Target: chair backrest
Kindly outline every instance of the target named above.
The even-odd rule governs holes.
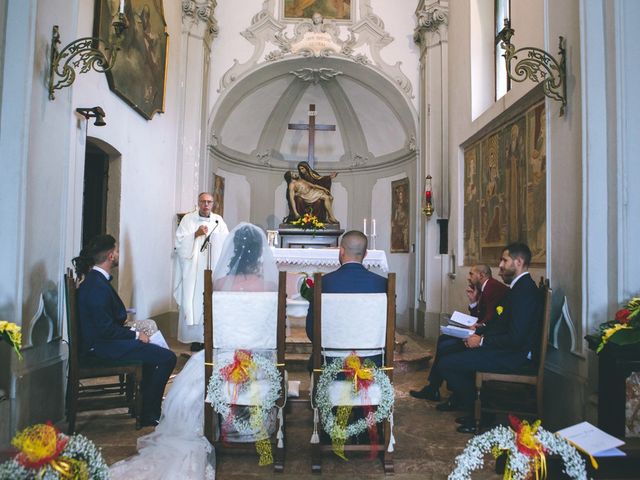
[[[322,338],[322,347],[326,349],[340,349],[351,348],[366,349],[383,348],[385,343],[387,304],[387,293],[375,293],[373,294],[322,294],[322,322],[321,326]]]
[[[383,349],[385,362],[392,362],[395,331],[395,273],[389,273],[387,281],[387,292],[374,294],[360,293],[331,294],[321,293],[322,287],[322,276],[318,272],[314,277],[314,351],[313,356],[314,368],[318,368],[320,363],[321,350],[326,348],[328,356],[344,356],[338,353],[339,349],[347,353],[352,350],[364,350]],[[375,352],[361,353],[369,355]]]
[[[74,376],[78,366],[78,359],[79,339],[77,291],[76,283],[72,269],[69,268],[64,276],[65,287],[66,307],[68,338],[69,360],[69,374]]]
[[[539,285],[539,287],[543,301],[543,315],[541,327],[541,334],[538,357],[537,359],[538,365],[538,369],[537,374],[540,382],[543,377],[544,368],[546,357],[551,319],[552,290],[550,287],[549,280],[541,278]]]
[[[275,350],[277,346],[277,316],[278,292],[213,292],[213,348],[220,349],[244,349],[257,350],[270,349]]]

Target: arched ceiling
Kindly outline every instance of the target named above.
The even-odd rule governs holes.
[[[276,167],[289,168],[307,158],[308,131],[288,130],[288,123],[307,124],[309,104],[316,104],[316,124],[329,124],[337,126],[335,131],[316,131],[315,140],[316,168],[333,170],[378,169],[415,158],[415,122],[411,106],[395,86],[379,73],[368,67],[349,61],[328,58],[320,59],[305,58],[269,64],[246,76],[221,96],[215,109],[212,123],[213,153],[227,161],[252,167]]]

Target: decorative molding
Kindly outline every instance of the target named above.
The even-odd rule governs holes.
[[[352,161],[349,168],[353,169],[365,166],[368,162],[368,157],[365,157],[358,154],[354,154],[352,157]]]
[[[218,91],[223,91],[244,74],[256,67],[262,58],[266,62],[275,62],[291,56],[314,57],[335,57],[349,60],[378,70],[391,80],[408,98],[413,98],[412,86],[407,76],[400,69],[401,61],[392,65],[385,62],[380,55],[380,50],[395,40],[385,30],[383,20],[373,13],[369,0],[362,0],[360,7],[360,20],[347,28],[348,34],[344,40],[340,38],[341,29],[336,22],[316,17],[316,21],[304,19],[296,23],[292,38],[285,33],[286,25],[275,18],[275,6],[273,1],[264,1],[262,9],[252,18],[251,25],[240,34],[254,46],[253,54],[246,62],[242,63],[235,59],[233,64],[221,78]],[[355,51],[360,46],[367,46],[370,57],[361,51]],[[277,47],[267,52],[267,46]]]
[[[336,70],[332,68],[302,68],[297,70],[288,72],[295,76],[299,79],[306,82],[311,82],[317,84],[321,81],[329,81],[339,75],[343,75],[343,72]]]
[[[267,150],[261,153],[256,153],[256,157],[262,165],[268,167],[272,167],[271,162],[272,155],[273,151],[271,149],[267,149]]]
[[[23,348],[28,347],[34,347],[33,339],[34,340],[33,336],[36,326],[39,326],[40,322],[46,322],[45,324],[47,331],[46,344],[53,340],[55,332],[55,319],[51,316],[49,314],[46,307],[43,293],[39,295],[38,307],[29,324],[29,329],[26,341],[23,342]]]
[[[416,143],[416,139],[415,135],[411,135],[407,142],[406,147],[409,151],[414,152],[417,150]]]
[[[219,30],[218,23],[214,16],[214,11],[217,4],[217,0],[182,0],[182,9],[183,21],[188,19],[194,22],[202,22],[206,25],[208,35],[211,39],[217,37]]]
[[[566,295],[564,297],[563,303],[560,314],[553,328],[552,334],[550,336],[550,343],[555,349],[559,349],[559,341],[558,339],[561,325],[564,324],[567,326],[570,336],[571,345],[570,348],[570,352],[575,355],[582,356],[582,352],[578,346],[582,343],[577,341],[577,334],[570,312],[568,301]]]
[[[423,3],[416,12],[417,20],[417,25],[414,31],[414,42],[424,47],[429,47],[440,43],[447,40],[448,14],[448,2],[439,1],[426,6]]]

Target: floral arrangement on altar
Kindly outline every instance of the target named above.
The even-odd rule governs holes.
[[[300,286],[299,290],[301,297],[310,302],[313,296],[313,291],[314,283],[313,279],[306,274],[305,273]]]
[[[282,378],[275,364],[265,357],[246,350],[236,350],[232,359],[221,364],[218,368],[214,370],[208,384],[206,400],[211,403],[213,408],[223,418],[222,429],[223,440],[226,432],[232,426],[240,435],[254,435],[258,433],[264,437],[268,437],[265,427],[270,412],[280,395]],[[252,381],[258,378],[267,380],[268,386],[266,394],[255,399],[255,404],[248,407],[250,412],[249,419],[243,418],[233,410],[243,407],[235,405],[240,393],[247,391]],[[256,449],[259,456],[259,465],[267,465],[273,463],[271,444],[268,438],[256,441]],[[227,401],[225,383],[232,384],[231,401]],[[261,393],[256,388],[256,396]]]
[[[0,464],[0,478],[16,480],[55,480],[59,479],[74,480],[109,480],[109,469],[102,456],[100,451],[92,442],[82,435],[67,436],[60,433],[51,423],[33,425],[17,433],[11,443],[20,451],[14,458]]]
[[[348,438],[356,436],[368,429],[372,444],[377,443],[377,431],[376,424],[391,417],[394,403],[394,392],[392,384],[382,368],[377,367],[368,359],[363,362],[354,352],[343,359],[337,358],[325,366],[318,381],[315,400],[324,429],[332,438],[333,452],[344,459],[344,446]],[[339,373],[344,373],[346,379],[353,383],[352,395],[360,395],[366,397],[369,388],[375,383],[381,390],[381,400],[374,410],[372,406],[362,405],[365,409],[365,416],[350,424],[348,422],[352,407],[348,405],[338,406],[336,415],[334,415],[329,393],[331,384],[336,380]]]
[[[21,328],[16,323],[0,320],[0,340],[4,340],[11,345],[17,354],[20,359],[23,359],[20,351],[22,338],[21,335]]]
[[[604,347],[609,342],[619,345],[625,345],[634,344],[640,342],[640,316],[638,315],[640,311],[640,297],[633,297],[624,307],[616,312],[614,320],[609,321],[602,323],[599,327],[599,331],[600,343],[597,348],[596,352],[599,353]]]
[[[305,213],[304,215],[296,220],[292,221],[291,224],[295,226],[306,230],[309,229],[315,230],[324,229],[325,225],[323,222],[320,222],[317,216],[310,213]]]
[[[473,437],[468,443],[463,453],[456,458],[456,467],[449,476],[447,480],[470,480],[472,471],[483,467],[484,463],[483,457],[488,453],[492,453],[495,459],[506,453],[507,459],[504,475],[504,480],[525,480],[533,478],[540,479],[546,478],[546,454],[560,455],[564,463],[564,472],[573,480],[587,480],[585,462],[578,452],[569,442],[557,435],[543,429],[538,419],[532,425],[509,414],[509,419],[511,427],[499,426],[481,435]]]

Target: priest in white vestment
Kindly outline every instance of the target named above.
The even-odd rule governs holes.
[[[183,343],[199,343],[203,343],[203,311],[204,271],[208,265],[209,249],[211,257],[211,269],[213,270],[220,255],[222,245],[229,231],[222,217],[212,212],[214,200],[212,195],[205,192],[198,195],[198,208],[184,216],[177,229],[175,246],[176,254],[176,260],[174,286],[174,297],[179,307],[178,340]]]

